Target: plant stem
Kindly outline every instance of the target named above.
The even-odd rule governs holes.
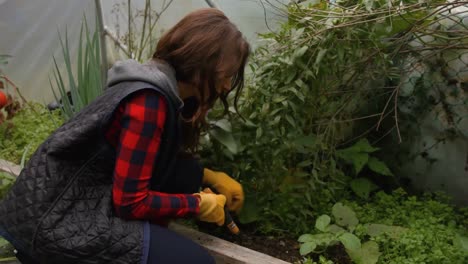
[[[101,55],[101,75],[103,88],[105,86],[107,77],[107,69],[108,65],[107,58],[106,35],[104,28],[104,24],[103,20],[102,11],[101,1],[99,0],[95,0],[96,9],[97,15],[97,21],[99,24],[98,26],[100,43]]]
[[[128,9],[128,46],[129,52],[132,56],[133,54],[132,36],[132,28],[131,30],[132,24],[132,19],[133,21],[131,10],[131,0],[129,0],[127,1]]]
[[[142,56],[143,51],[145,47],[144,48],[143,43],[146,29],[146,25],[148,20],[147,18],[150,16],[149,11],[150,4],[150,0],[146,0],[145,5],[144,15],[144,19],[142,27],[143,27],[142,30],[140,40],[140,44],[138,48],[138,51],[137,60],[140,61]]]
[[[174,0],[170,0],[165,6],[163,5],[162,9],[157,15],[153,23],[150,27],[150,32],[153,32],[154,29],[161,16],[167,9],[171,4],[173,1]],[[145,40],[143,44],[145,47],[150,39],[151,34],[148,34],[148,35]]]

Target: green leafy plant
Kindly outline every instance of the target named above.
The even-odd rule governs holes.
[[[4,238],[0,237],[0,263],[2,262],[13,263],[11,262],[17,260],[15,256],[14,255],[14,249],[12,245],[7,241]]]
[[[213,121],[213,128],[207,136],[202,155],[209,163],[219,166],[250,186],[247,190],[260,209],[248,211],[250,216],[242,219],[256,219],[264,223],[265,230],[275,230],[270,226],[280,226],[279,230],[283,229],[297,234],[307,230],[307,219],[325,211],[335,199],[346,196],[346,175],[338,161],[335,152],[338,145],[353,136],[353,120],[367,107],[361,103],[369,98],[380,98],[383,91],[366,89],[364,84],[383,74],[379,69],[391,69],[389,61],[374,56],[363,59],[364,54],[376,53],[376,46],[369,42],[358,44],[338,36],[343,35],[353,39],[368,38],[360,28],[330,28],[326,32],[323,21],[316,21],[317,25],[309,26],[300,19],[308,16],[308,9],[300,9],[292,5],[288,11],[291,18],[277,34],[263,34],[265,45],[258,48],[250,66],[253,74],[240,101],[240,111],[245,120],[240,119],[222,120],[222,126]],[[359,69],[359,75],[350,75],[349,67]],[[325,29],[317,34],[318,28]],[[333,54],[326,51],[334,50]]]
[[[30,103],[25,107],[21,108],[11,119],[6,121],[0,125],[0,158],[10,161],[16,164],[21,164],[22,160],[26,161],[43,141],[57,128],[62,124],[63,118],[60,111],[56,111],[50,112],[44,105],[37,103]]]
[[[327,259],[323,256],[319,256],[319,257],[318,261],[313,261],[312,259],[308,258],[307,258],[303,261],[300,263],[305,264],[334,264],[333,261]]]
[[[365,239],[377,243],[382,252],[377,263],[428,263],[432,264],[441,263],[466,263],[468,259],[467,242],[468,227],[464,221],[468,216],[466,209],[456,209],[444,195],[438,194],[426,194],[420,197],[409,195],[400,188],[390,194],[381,191],[375,194],[370,202],[346,201],[356,214],[360,221],[353,233],[361,239]]]
[[[393,174],[384,162],[371,155],[380,149],[372,146],[367,139],[363,138],[350,147],[336,151],[336,156],[347,163],[352,165],[354,169],[354,173],[357,177],[366,165],[371,171],[372,171],[380,175],[387,176],[393,176]],[[378,186],[367,178],[362,177],[358,177],[351,180],[350,183],[351,190],[357,195],[362,198],[367,199],[370,193],[378,189]]]
[[[327,215],[322,215],[316,219],[315,228],[322,233],[314,234],[305,234],[300,236],[298,240],[301,244],[300,251],[301,255],[306,255],[318,250],[322,251],[328,247],[341,243],[345,248],[350,257],[355,263],[362,264],[376,264],[381,253],[377,243],[372,241],[361,243],[361,239],[354,235],[353,232],[359,222],[354,212],[351,208],[340,203],[336,203],[331,210],[336,224],[331,224],[331,217]],[[394,227],[385,226],[386,229],[391,229]],[[381,231],[385,229],[379,226]]]
[[[72,73],[75,65],[72,65],[72,60],[69,45],[67,32],[64,39],[59,35],[66,71],[64,75],[61,71],[54,56],[54,61],[55,69],[53,75],[55,84],[50,80],[51,88],[57,101],[61,103],[61,108],[65,118],[69,119],[92,101],[103,92],[103,86],[104,80],[101,71],[101,50],[99,32],[96,22],[96,27],[93,34],[91,34],[85,20],[81,27],[79,41],[76,69],[76,74]]]
[[[11,244],[7,241],[4,238],[0,237],[0,262],[12,261],[17,259],[14,256],[13,248]],[[16,179],[16,178],[8,173],[0,171],[0,201],[4,197]]]
[[[342,244],[353,263],[428,263],[432,264],[441,263],[465,263],[468,259],[468,229],[464,222],[468,215],[466,210],[456,211],[455,207],[451,206],[446,198],[439,194],[427,194],[419,198],[409,195],[400,189],[390,194],[379,192],[375,194],[371,202],[344,201],[347,205],[336,203],[332,209],[332,216],[322,215],[315,220],[315,233],[301,235],[298,240],[301,244],[300,253],[305,256],[310,254],[331,257],[325,250],[330,247],[338,244]]]
[[[8,173],[0,171],[0,200],[3,199],[3,198],[16,179],[16,178]]]
[[[352,146],[348,148],[339,150],[336,153],[338,157],[349,163],[353,165],[356,174],[357,176],[366,165],[370,168],[369,169],[379,174],[387,176],[393,176],[393,175],[389,168],[383,162],[378,159],[374,157],[370,156],[370,154],[380,150],[370,145],[367,139],[361,139],[356,143]]]
[[[378,187],[363,174],[363,168],[377,174],[390,177],[393,173],[384,162],[373,155],[377,148],[359,145],[368,142],[360,139],[367,138],[376,142],[389,135],[402,139],[399,124],[398,95],[406,75],[405,61],[413,56],[420,56],[424,49],[413,45],[412,41],[423,35],[431,35],[433,22],[438,19],[435,13],[451,5],[440,5],[439,1],[422,2],[414,0],[400,4],[390,1],[339,1],[333,4],[326,1],[309,1],[304,4],[289,4],[285,13],[288,18],[279,31],[261,35],[263,45],[257,48],[250,64],[252,74],[239,104],[240,113],[244,118],[223,119],[220,126],[214,110],[210,115],[213,127],[206,136],[202,156],[207,164],[226,171],[243,182],[252,200],[248,201],[256,204],[257,210],[245,210],[243,219],[260,222],[261,230],[268,232],[286,232],[300,234],[308,231],[308,219],[317,217],[326,212],[335,202],[349,197],[348,186],[361,198],[368,198]],[[341,149],[356,141],[355,148]],[[441,46],[432,45],[431,51],[441,50]]]

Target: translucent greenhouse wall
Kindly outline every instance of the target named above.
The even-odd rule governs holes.
[[[0,0],[0,54],[7,54],[12,56],[8,64],[3,69],[9,78],[21,89],[21,93],[28,99],[32,99],[44,103],[53,101],[54,97],[51,91],[49,81],[53,68],[52,56],[56,57],[61,68],[63,68],[61,48],[58,36],[59,31],[63,36],[67,27],[71,51],[76,51],[78,44],[81,22],[86,14],[89,27],[94,29],[95,9],[95,1],[91,0],[72,1],[54,0],[36,0],[32,1],[20,0]],[[259,1],[245,0],[213,0],[217,5],[235,22],[254,47],[257,42],[257,34],[268,30],[265,21],[265,13],[269,22],[269,28],[275,28],[275,21],[282,18],[275,16],[273,8],[266,6],[266,11]],[[158,34],[172,26],[187,13],[196,9],[208,7],[208,3],[203,0],[151,0],[154,11],[159,12],[159,8],[165,3],[172,2],[167,9],[161,16],[156,30]],[[128,0],[101,0],[105,27],[113,34],[123,36],[127,30],[128,17],[125,6]],[[114,43],[107,37],[108,54],[110,58],[109,62],[125,58]],[[145,4],[145,0],[131,0],[133,10],[142,10]]]
[[[468,205],[468,56],[468,50],[465,45],[468,39],[468,35],[460,36],[456,34],[464,34],[468,28],[468,5],[454,5],[451,9],[440,14],[443,19],[438,22],[441,30],[452,32],[452,36],[459,36],[458,40],[454,37],[451,44],[460,44],[460,48],[440,52],[437,63],[441,70],[436,71],[427,64],[413,59],[408,59],[405,64],[408,72],[401,79],[402,84],[399,97],[408,103],[399,103],[399,110],[404,113],[417,114],[418,120],[407,125],[418,131],[418,136],[411,139],[403,139],[402,145],[409,149],[407,153],[400,152],[397,156],[402,160],[399,174],[411,178],[415,186],[423,190],[441,190],[452,195],[458,204]],[[434,107],[426,114],[419,114],[414,106],[418,105],[418,100],[404,100],[416,98],[416,87],[418,82],[425,83],[425,94],[434,99]],[[410,44],[415,47],[423,47],[436,41],[433,36],[428,35],[421,37],[425,39],[415,39]]]
[[[67,27],[71,50],[76,50],[81,22],[85,13],[89,19],[90,28],[94,28],[94,1],[32,0],[0,0],[0,54],[6,54],[12,56],[3,69],[7,76],[19,87],[21,92],[26,98],[45,103],[54,99],[50,89],[49,78],[53,64],[52,55],[57,58],[59,65],[62,65],[62,60],[60,44],[58,37],[58,32],[64,34]]]

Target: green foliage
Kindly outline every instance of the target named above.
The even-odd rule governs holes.
[[[361,247],[361,248],[354,250],[347,250],[347,252],[354,263],[359,264],[372,264],[377,263],[382,253],[379,251],[379,247],[377,243],[373,241],[368,241],[364,243],[363,243]]]
[[[336,224],[331,224],[331,217],[327,215],[323,215],[317,218],[315,226],[320,233],[316,234],[305,234],[299,237],[298,241],[302,243],[300,249],[300,255],[306,255],[315,252],[321,252],[324,248],[341,243],[345,247],[346,251],[355,263],[364,264],[373,264],[377,263],[378,259],[381,254],[378,246],[376,242],[370,241],[361,244],[361,239],[352,233],[359,222],[354,212],[351,208],[340,203],[337,203],[333,206],[332,211],[333,219],[335,219]]]
[[[448,204],[447,199],[440,194],[426,195],[419,199],[406,193],[400,189],[390,194],[379,192],[374,196],[372,201],[364,203],[345,201],[349,206],[338,203],[333,206],[332,211],[333,218],[327,215],[323,215],[317,218],[315,223],[316,233],[301,235],[298,240],[301,244],[300,253],[304,255],[311,254],[324,254],[324,249],[341,242],[354,263],[423,263],[465,263],[468,259],[468,230],[465,221],[468,215],[466,210],[455,211],[454,207]],[[333,220],[337,224],[331,224]]]
[[[10,161],[16,164],[20,164],[23,156],[24,155],[27,160],[42,142],[57,128],[62,124],[63,120],[59,111],[50,112],[45,106],[37,103],[28,103],[28,105],[24,107],[11,119],[6,121],[0,125],[0,158]]]
[[[361,223],[356,227],[355,234],[362,239],[368,238],[377,243],[382,250],[378,263],[451,263],[466,263],[468,259],[468,251],[466,251],[467,227],[464,222],[468,215],[464,212],[457,212],[455,208],[447,203],[447,199],[440,195],[426,195],[420,198],[408,195],[401,189],[389,194],[380,191],[373,197],[372,202],[365,203],[353,202],[348,202],[354,209]]]
[[[13,184],[16,178],[8,173],[0,171],[0,200],[5,196],[9,189]]]
[[[370,154],[378,150],[378,148],[375,148],[370,145],[367,139],[362,139],[350,147],[345,149],[339,150],[336,153],[338,157],[344,160],[344,161],[353,165],[356,175],[360,173],[363,168],[367,165],[371,170],[379,174],[387,176],[393,176],[393,175],[389,168],[381,161],[374,157],[371,157]]]
[[[336,156],[347,163],[353,166],[355,175],[358,175],[366,166],[375,173],[386,176],[393,176],[393,174],[384,162],[373,156],[370,155],[380,149],[372,146],[367,139],[363,138],[350,147],[336,151]],[[371,192],[378,190],[378,186],[368,179],[367,178],[359,177],[360,178],[355,178],[350,181],[350,188],[356,195],[367,200]]]
[[[85,20],[81,27],[78,50],[77,60],[77,64],[73,66],[69,46],[67,32],[64,40],[59,36],[66,68],[65,74],[62,73],[54,57],[55,70],[54,75],[55,86],[50,79],[51,88],[57,101],[60,101],[62,111],[66,119],[69,119],[92,101],[103,92],[103,86],[104,82],[101,70],[101,50],[99,32],[97,24],[94,33],[91,35]],[[76,66],[76,75],[72,72]],[[68,97],[68,90],[70,94]]]
[[[12,263],[8,261],[15,261],[16,259],[14,256],[14,250],[13,246],[4,239],[1,236],[0,239],[0,264],[1,262],[5,262]]]
[[[359,221],[358,220],[353,210],[347,206],[345,206],[340,203],[338,203],[334,205],[332,209],[332,213],[335,218],[336,223],[341,226],[346,227],[351,230],[352,229],[357,225]]]
[[[425,6],[413,1],[404,6],[390,6],[380,1],[369,2],[355,1],[340,2],[344,7],[336,5],[330,6],[323,0],[309,6],[290,4],[287,11],[288,20],[278,32],[261,35],[264,45],[256,49],[250,64],[252,73],[239,103],[239,110],[244,119],[216,119],[218,109],[210,113],[212,129],[205,137],[201,155],[207,165],[227,172],[242,182],[260,209],[248,211],[248,216],[241,219],[258,220],[262,231],[300,234],[308,231],[307,220],[322,215],[338,200],[349,197],[348,185],[352,175],[359,175],[365,167],[378,174],[389,176],[393,174],[386,165],[371,154],[378,150],[364,140],[358,140],[354,146],[340,151],[336,151],[362,137],[378,124],[387,122],[386,118],[394,109],[387,107],[388,101],[395,93],[401,70],[397,64],[400,52],[406,46],[413,26],[432,12]],[[369,180],[357,179],[352,183],[352,190],[358,195],[366,199],[376,188]],[[393,38],[396,34],[402,34],[402,38]],[[349,165],[353,166],[354,172],[350,171]]]
[[[334,264],[333,261],[329,260],[325,257],[323,256],[319,256],[318,262],[316,261],[311,260],[313,259],[307,258],[301,263],[306,264]]]
[[[6,194],[10,188],[13,184],[16,178],[8,173],[0,171],[0,200],[3,199]],[[15,260],[14,254],[12,245],[7,242],[6,240],[1,237],[0,238],[0,262],[6,261],[10,261]]]
[[[371,192],[372,192],[379,189],[378,186],[373,183],[373,182],[366,178],[358,178],[351,180],[350,185],[351,190],[358,196],[364,199],[368,199]]]

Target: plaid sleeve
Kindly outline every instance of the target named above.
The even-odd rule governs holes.
[[[155,159],[160,143],[166,116],[167,105],[164,98],[152,90],[143,90],[135,94],[120,107],[120,120],[114,120],[109,130],[119,135],[116,144],[117,155],[113,179],[113,201],[117,214],[121,217],[127,219],[139,219],[156,220],[171,217],[182,217],[192,214],[197,214],[199,210],[198,199],[192,194],[168,194],[150,190],[150,180],[153,175]],[[119,124],[120,132],[116,133],[116,124]]]

